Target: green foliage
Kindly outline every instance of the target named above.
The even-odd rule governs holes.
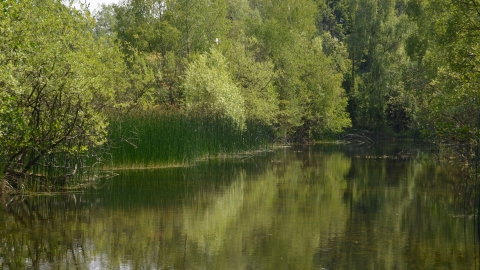
[[[191,115],[208,117],[209,116],[216,116],[227,117],[234,121],[238,127],[244,128],[246,119],[245,112],[245,101],[239,89],[233,81],[227,68],[227,63],[225,58],[217,49],[213,49],[210,53],[200,55],[197,60],[190,63],[187,69],[184,82],[185,107],[187,112]]]
[[[321,133],[330,131],[337,132],[350,125],[349,117],[345,110],[347,104],[345,95],[341,85],[343,79],[341,71],[345,62],[341,58],[341,53],[337,54],[330,51],[331,56],[326,56],[323,49],[322,40],[316,33],[316,7],[314,1],[302,1],[293,3],[286,1],[275,3],[268,1],[264,1],[263,5],[259,6],[260,11],[265,20],[263,24],[253,26],[257,35],[263,42],[263,57],[271,58],[275,66],[276,77],[274,83],[280,100],[279,105],[280,111],[278,118],[280,136],[287,140],[292,136],[299,140],[310,139],[313,132]],[[333,62],[332,56],[337,57]],[[331,46],[336,42],[329,42]]]
[[[345,75],[349,74],[351,66],[351,62],[348,56],[348,51],[346,45],[342,42],[337,39],[327,32],[323,32],[321,36],[321,43],[323,51],[325,55],[331,58],[333,62],[335,70]]]
[[[345,27],[347,35],[345,39],[352,63],[351,72],[348,77],[348,90],[351,104],[350,109],[355,126],[363,128],[378,130],[391,128],[398,132],[404,131],[410,127],[409,119],[413,118],[411,99],[406,93],[402,80],[404,76],[404,71],[409,64],[404,49],[407,39],[413,28],[404,11],[405,3],[400,1],[357,0],[348,2],[348,13],[342,13],[341,19],[344,19],[343,15],[348,14]],[[344,5],[337,5],[341,10],[345,10]]]
[[[345,112],[346,100],[341,89],[342,74],[348,62],[345,57],[346,51],[341,43],[327,35],[323,37],[328,45],[321,48],[314,44],[318,33],[316,27],[317,3],[311,0],[274,2],[270,1],[199,1],[185,0],[177,1],[129,0],[115,6],[115,29],[127,55],[137,52],[157,55],[158,75],[152,89],[146,92],[154,93],[150,104],[186,109],[189,113],[206,116],[221,115],[234,119],[241,127],[246,120],[265,124],[278,126],[282,136],[286,139],[298,128],[309,131],[304,135],[309,137],[311,132],[338,132],[351,125]],[[139,81],[140,86],[131,83],[130,95],[142,90],[134,89],[146,87],[142,81],[149,76],[145,76],[138,80],[134,75],[132,81]],[[328,57],[322,51],[328,49]],[[128,72],[138,73],[133,69]]]
[[[117,91],[117,107],[131,109],[135,107],[145,109],[149,109],[153,107],[155,103],[156,93],[159,90],[158,83],[161,79],[161,57],[157,54],[152,53],[150,54],[139,52],[135,48],[131,48],[131,52],[125,56],[126,67],[124,77],[127,80],[123,91]]]
[[[227,13],[227,5],[225,0],[177,0],[175,1],[166,1],[167,8],[172,14],[168,21],[180,32],[179,54],[187,57],[191,54],[207,52],[211,46],[215,43],[217,39],[223,42],[224,38],[228,32],[229,23],[226,17]]]
[[[342,74],[336,71],[331,59],[323,53],[322,40],[318,37],[311,41],[301,35],[297,35],[297,40],[302,40],[291,45],[292,47],[285,48],[281,59],[278,59],[282,69],[277,83],[283,102],[283,119],[285,127],[289,126],[302,132],[307,132],[307,134],[298,134],[302,137],[311,137],[311,132],[338,132],[350,125],[350,121],[345,109],[347,100],[341,87],[342,78]]]
[[[108,167],[140,167],[174,165],[183,165],[193,162],[198,159],[209,156],[217,156],[223,154],[233,154],[240,151],[247,151],[267,147],[271,138],[271,129],[263,125],[247,123],[247,130],[240,130],[231,119],[223,117],[207,116],[199,116],[153,111],[143,112],[133,111],[110,119],[111,123],[109,127],[109,141],[114,145],[109,152],[111,164],[104,164]]]
[[[126,53],[130,52],[130,45],[139,51],[144,52],[160,52],[164,54],[166,51],[173,50],[177,45],[180,35],[177,29],[170,24],[168,20],[170,12],[165,9],[165,1],[151,0],[125,0],[119,5],[114,5],[115,19],[116,22],[114,28],[118,37],[123,43]]]
[[[96,21],[96,25],[94,29],[95,36],[98,38],[102,37],[113,36],[115,35],[116,20],[115,11],[113,5],[108,5],[102,4],[100,10],[95,13],[94,17]]]
[[[421,90],[416,93],[421,104],[420,119],[427,135],[436,140],[439,144],[448,145],[466,158],[477,156],[472,149],[478,144],[479,116],[480,107],[478,87],[480,80],[478,72],[480,64],[478,57],[480,50],[479,42],[480,36],[478,31],[480,15],[478,8],[478,1],[461,2],[451,1],[429,0],[431,1],[413,1],[409,6],[408,12],[412,20],[416,22],[418,29],[418,34],[410,36],[412,41],[420,40],[420,46],[410,46],[408,51],[411,58],[417,61],[417,69],[423,71],[413,78],[421,83]]]
[[[162,68],[162,78],[159,83],[160,88],[158,92],[157,100],[159,104],[166,104],[170,106],[174,106],[178,105],[181,101],[183,97],[183,93],[181,89],[182,78],[178,75],[183,73],[185,63],[183,63],[173,51],[168,51],[164,56],[161,60],[162,60],[161,66]]]
[[[7,170],[27,173],[37,164],[62,167],[65,175],[74,168],[62,158],[69,155],[82,160],[88,151],[105,143],[107,123],[105,113],[112,117],[119,112],[139,111],[186,112],[191,118],[219,119],[243,131],[253,123],[277,129],[276,135],[285,141],[304,141],[323,134],[338,133],[351,126],[378,131],[392,130],[399,133],[421,126],[428,135],[445,145],[454,144],[467,156],[472,156],[472,147],[477,144],[480,105],[478,69],[480,14],[478,1],[458,2],[450,0],[407,0],[391,1],[369,0],[279,0],[199,0],[124,0],[117,4],[102,7],[95,15],[96,24],[87,10],[77,10],[58,0],[31,0],[25,1],[3,0],[0,4],[0,149]]]
[[[312,41],[311,46],[304,51],[311,53],[306,55],[305,64],[307,65],[304,70],[305,74],[301,76],[308,90],[307,97],[307,113],[304,119],[310,123],[313,123],[312,130],[318,133],[329,132],[339,133],[345,128],[350,126],[350,119],[345,109],[347,105],[347,100],[344,91],[341,87],[341,83],[343,78],[341,73],[336,70],[336,63],[333,63],[332,59],[323,54],[322,39],[318,37]]]
[[[228,68],[239,88],[241,95],[244,98],[246,119],[250,121],[254,121],[268,125],[275,124],[279,112],[278,99],[278,95],[273,84],[276,77],[272,61],[255,61],[254,48],[259,42],[254,38],[245,38],[244,44],[237,42],[231,47],[227,53],[227,57],[229,60]]]
[[[174,25],[174,20],[173,9],[165,6],[174,6],[173,2],[150,0],[129,0],[113,6],[115,23],[113,28],[124,50],[125,60],[129,67],[124,76],[130,80],[128,95],[133,95],[135,99],[129,99],[134,105],[140,102],[139,106],[147,109],[153,105],[172,106],[178,106],[182,99],[181,86],[181,76],[185,70],[186,62],[182,58],[185,54],[181,46],[181,33]],[[102,23],[110,12],[108,6],[99,12],[98,21]]]
[[[114,104],[115,89],[121,87],[122,60],[118,49],[101,39],[96,40],[91,32],[95,22],[85,12],[68,8],[59,1],[1,1],[0,8],[6,16],[0,16],[0,104],[0,155],[5,158],[5,172],[14,171],[25,173],[42,161],[44,166],[54,167],[60,164],[65,173],[76,172],[76,162],[69,164],[51,157],[65,153],[70,157],[85,154],[88,150],[105,142],[107,124],[103,111]]]

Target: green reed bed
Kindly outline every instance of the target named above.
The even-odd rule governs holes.
[[[149,113],[131,113],[111,120],[109,130],[109,142],[111,147],[109,151],[110,161],[106,166],[111,167],[147,167],[171,165],[186,164],[203,157],[213,157],[224,154],[231,154],[264,148],[269,144],[271,131],[267,126],[249,123],[246,130],[239,129],[229,119],[218,117],[193,117],[178,113],[147,112]]]
[[[110,120],[108,140],[106,145],[95,149],[90,149],[89,153],[74,156],[70,153],[59,151],[44,155],[26,174],[10,176],[18,178],[20,184],[14,188],[18,191],[53,191],[61,189],[78,188],[93,182],[92,180],[111,176],[111,172],[101,170],[107,168],[133,168],[178,165],[184,165],[205,157],[216,157],[222,155],[232,155],[257,150],[266,149],[272,140],[272,129],[260,124],[248,123],[245,130],[238,129],[233,122],[227,119],[219,117],[193,117],[178,113],[148,112],[150,113],[131,113]],[[5,163],[0,160],[0,177],[4,177],[3,167]]]

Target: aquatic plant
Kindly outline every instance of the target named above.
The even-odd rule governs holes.
[[[229,118],[217,116],[204,117],[188,115],[179,112],[171,113],[153,111],[149,112],[134,112],[111,119],[110,123],[108,139],[110,143],[110,147],[105,167],[146,167],[187,164],[197,159],[202,158],[255,150],[267,147],[271,139],[272,129],[263,125],[254,123],[247,123],[247,129],[242,129]]]
[[[259,123],[247,123],[247,129],[242,129],[228,117],[205,117],[186,115],[180,112],[168,113],[153,110],[148,112],[131,112],[115,117],[110,117],[109,131],[107,141],[104,145],[88,150],[88,153],[73,155],[66,150],[43,155],[29,171],[21,175],[10,175],[6,177],[16,177],[18,186],[6,188],[15,192],[42,192],[46,191],[50,192],[84,186],[93,183],[95,179],[112,175],[108,172],[102,171],[107,168],[140,168],[166,166],[183,166],[203,158],[225,156],[254,151],[267,148],[271,141],[273,132],[272,128]]]

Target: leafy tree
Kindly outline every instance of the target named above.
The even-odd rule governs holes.
[[[95,13],[94,17],[96,21],[96,27],[94,28],[94,32],[97,37],[97,38],[110,36],[115,35],[116,20],[114,6],[112,5],[108,5],[102,4],[99,10]]]
[[[440,143],[450,145],[466,158],[470,158],[476,155],[473,147],[478,144],[479,116],[480,107],[478,87],[480,80],[478,73],[480,62],[478,58],[480,51],[479,40],[480,14],[478,1],[468,1],[431,0],[427,1],[409,1],[408,13],[418,26],[418,34],[412,34],[407,49],[411,58],[418,64],[414,67],[423,72],[415,74],[414,81],[423,88],[415,93],[421,107],[421,120],[426,134]]]
[[[283,100],[285,126],[290,126],[295,134],[297,140],[310,139],[314,133],[321,134],[327,132],[340,132],[345,128],[350,126],[350,119],[345,110],[347,103],[347,99],[344,91],[341,87],[343,78],[342,73],[337,71],[336,65],[332,58],[327,56],[323,52],[322,40],[319,36],[311,40],[299,35],[296,37],[300,42],[294,43],[282,56],[281,63],[284,68],[277,83],[283,93],[283,97],[287,97]]]
[[[225,0],[175,0],[167,3],[167,8],[174,16],[170,17],[169,21],[174,27],[180,31],[181,35],[180,41],[181,55],[187,57],[194,53],[200,53],[207,52],[214,43],[218,42],[222,42],[228,32],[229,24],[227,18],[227,5]]]
[[[351,18],[349,10],[349,1],[339,0],[326,0],[324,1],[317,1],[318,8],[319,12],[318,12],[316,21],[318,29],[322,32],[326,32],[330,34],[335,39],[340,41],[345,40],[346,34],[350,33],[351,22],[350,21]]]
[[[95,33],[100,36],[113,40],[122,45],[126,68],[123,76],[126,80],[125,92],[118,98],[119,106],[126,112],[132,109],[148,110],[156,106],[161,106],[165,108],[176,108],[180,103],[183,97],[181,89],[181,77],[184,72],[186,64],[179,56],[181,56],[179,42],[181,33],[171,24],[172,10],[167,9],[167,1],[147,0],[126,0],[117,5],[105,6],[95,15],[96,22]]]
[[[159,52],[165,55],[167,51],[177,51],[181,33],[171,24],[172,14],[172,10],[166,6],[171,2],[156,0],[125,0],[118,5],[114,5],[116,23],[114,28],[127,54],[131,52],[130,49],[132,47],[141,52]]]
[[[238,86],[245,103],[245,112],[247,120],[270,125],[276,123],[277,117],[279,112],[278,95],[273,84],[276,77],[272,61],[255,61],[255,48],[258,42],[254,37],[250,38],[244,37],[244,43],[237,42],[227,51],[228,67],[229,72]]]
[[[161,58],[159,54],[151,53],[150,54],[139,52],[134,48],[131,48],[131,53],[125,55],[126,68],[124,74],[126,81],[123,93],[116,99],[118,109],[119,108],[123,108],[129,110],[136,108],[145,110],[154,107],[158,95],[157,91],[159,87],[158,83],[161,79]]]
[[[277,76],[274,84],[279,96],[280,113],[278,119],[281,136],[286,140],[293,136],[295,140],[311,139],[314,133],[337,132],[350,125],[349,116],[345,113],[346,101],[345,95],[341,85],[343,79],[340,70],[341,61],[332,61],[333,53],[327,57],[323,50],[322,39],[318,34],[316,27],[317,5],[314,1],[305,0],[292,2],[288,1],[275,2],[267,1],[258,1],[258,8],[264,19],[264,23],[259,23],[253,26],[255,35],[262,39],[264,45],[263,54],[271,58],[275,65]]]
[[[240,90],[235,84],[227,68],[227,63],[225,58],[217,49],[212,49],[210,53],[202,54],[194,61],[189,64],[183,85],[185,97],[185,107],[188,113],[201,116],[214,116],[227,117],[234,121],[240,128],[245,128],[245,101],[241,94]]]
[[[60,1],[48,0],[33,0],[23,1],[5,0],[0,2],[0,74],[0,154],[5,159],[4,169],[7,174],[20,174],[24,175],[40,164],[52,168],[61,167],[61,173],[66,175],[75,173],[78,165],[74,158],[84,154],[93,147],[101,145],[105,142],[106,126],[105,110],[113,106],[116,93],[115,89],[121,88],[123,67],[120,51],[103,40],[96,40],[93,35],[94,22],[86,11],[81,11],[69,8]]]
[[[408,59],[405,53],[404,46],[409,34],[413,29],[404,11],[405,1],[352,0],[336,5],[340,11],[349,10],[345,13],[341,11],[339,18],[346,23],[341,29],[345,30],[345,39],[350,55],[352,65],[348,85],[348,91],[350,99],[350,110],[355,126],[378,130],[392,127],[398,131],[402,131],[408,128],[408,117],[407,112],[411,112],[411,99],[405,95],[405,90],[402,82],[403,72],[408,64]],[[347,13],[347,18],[343,17]]]

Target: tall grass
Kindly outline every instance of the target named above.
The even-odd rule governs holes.
[[[199,158],[238,153],[267,147],[270,141],[271,128],[259,124],[249,123],[246,130],[240,130],[230,119],[219,117],[200,117],[188,116],[181,113],[167,113],[155,111],[140,113],[136,112],[120,116],[110,120],[108,140],[111,147],[109,151],[110,160],[106,167],[148,167],[189,163]]]
[[[233,121],[220,117],[194,117],[185,115],[181,113],[167,113],[155,111],[142,113],[137,112],[110,118],[109,132],[106,145],[100,148],[90,149],[89,153],[72,157],[71,153],[60,151],[44,155],[26,174],[9,176],[16,177],[20,184],[16,189],[30,191],[53,191],[59,188],[80,187],[89,181],[105,176],[109,176],[108,172],[98,170],[104,168],[133,168],[178,165],[188,164],[200,158],[209,157],[214,157],[225,154],[229,155],[237,153],[267,148],[271,141],[272,129],[259,124],[248,123],[246,131],[239,129]],[[0,159],[0,177],[3,177],[3,163]]]

